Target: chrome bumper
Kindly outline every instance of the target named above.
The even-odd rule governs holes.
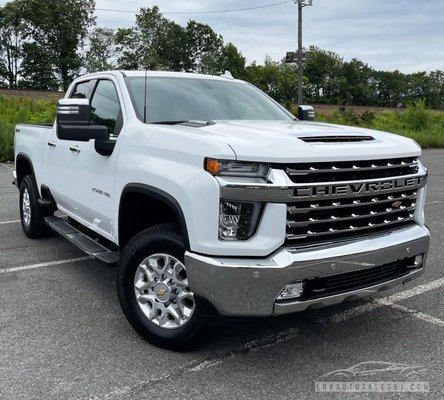
[[[345,300],[363,297],[407,282],[421,275],[424,269],[424,264],[407,275],[371,286],[339,294],[308,300],[295,300],[277,303],[276,299],[286,285],[305,280],[362,270],[424,254],[425,263],[430,238],[428,229],[415,224],[408,227],[387,233],[361,238],[353,242],[336,243],[334,247],[330,246],[319,246],[306,249],[290,250],[283,247],[266,259],[210,257],[186,252],[185,260],[190,288],[197,295],[209,301],[221,315],[230,316],[258,317],[290,313],[339,303]]]

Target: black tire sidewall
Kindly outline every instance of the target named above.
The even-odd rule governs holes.
[[[23,230],[26,236],[30,238],[38,238],[43,236],[47,233],[47,229],[46,225],[44,221],[44,214],[41,209],[38,203],[39,196],[35,180],[32,175],[28,175],[22,179],[20,187],[20,193],[19,202],[21,222]],[[23,196],[25,189],[27,189],[30,201],[31,218],[29,225],[26,225],[24,221],[22,204],[23,200]]]
[[[184,326],[174,329],[163,329],[147,319],[138,305],[134,292],[134,278],[137,268],[144,259],[153,254],[162,253],[171,255],[184,262],[184,249],[182,240],[179,235],[165,227],[163,230],[161,226],[154,229],[148,229],[137,236],[128,243],[124,250],[119,263],[117,282],[118,295],[121,306],[128,320],[137,333],[150,342],[158,346],[176,350],[186,350],[190,345],[194,343],[202,324],[202,319],[196,308],[192,317]]]

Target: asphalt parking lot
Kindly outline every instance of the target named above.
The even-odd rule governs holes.
[[[444,324],[444,282],[443,275],[444,251],[444,151],[432,150],[424,152],[423,160],[430,170],[426,215],[432,234],[432,244],[425,276],[401,288],[376,296],[372,299],[294,315],[246,324],[236,324],[209,328],[199,348],[187,353],[176,353],[153,347],[139,338],[126,321],[119,307],[114,280],[115,269],[90,260],[74,247],[55,235],[47,239],[32,241],[25,237],[18,221],[18,191],[11,183],[10,166],[0,164],[0,399],[124,399],[165,398],[198,399],[217,398],[232,399],[248,398],[261,399],[369,398],[368,394],[328,394],[315,392],[315,384],[324,374],[368,361],[380,361],[429,367],[427,371],[421,373],[420,380],[430,383],[429,393],[383,395],[390,398],[444,398],[444,364],[443,360]],[[377,380],[389,379],[381,375]]]

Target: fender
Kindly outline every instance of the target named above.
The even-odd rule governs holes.
[[[137,183],[130,183],[125,186],[121,194],[119,204],[119,233],[120,231],[120,222],[122,219],[122,215],[123,211],[121,207],[123,198],[126,194],[131,193],[138,193],[145,194],[162,202],[171,208],[175,214],[177,220],[179,224],[179,228],[183,238],[185,248],[188,252],[190,250],[190,246],[188,233],[186,223],[185,217],[180,205],[175,198],[166,192],[157,188],[148,185]]]
[[[35,175],[34,168],[32,162],[30,158],[27,154],[23,153],[18,153],[16,157],[15,163],[16,169],[17,179],[16,177],[15,183],[18,189],[20,189],[20,183],[23,178],[24,178],[17,167],[18,167],[19,163],[18,161],[21,159],[25,159],[29,165],[31,169],[31,172],[35,179]]]

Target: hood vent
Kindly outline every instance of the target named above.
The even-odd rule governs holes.
[[[330,135],[328,136],[317,136],[299,137],[299,139],[307,143],[336,143],[357,142],[366,142],[376,140],[370,136],[336,136]]]

